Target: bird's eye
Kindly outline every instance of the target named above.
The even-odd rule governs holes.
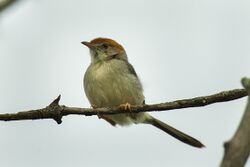
[[[103,45],[102,43],[102,47],[105,49],[107,49],[109,46],[108,45],[104,43]]]

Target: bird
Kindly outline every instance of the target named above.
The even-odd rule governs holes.
[[[84,89],[86,96],[90,103],[93,108],[121,106],[129,110],[131,105],[141,105],[145,104],[145,97],[144,97],[142,84],[133,66],[129,63],[127,55],[125,50],[123,46],[114,40],[109,38],[98,37],[90,41],[82,41],[81,43],[89,48],[91,62],[86,71],[84,75],[83,82]],[[121,126],[125,126],[133,124],[146,124],[151,125],[163,131],[177,139],[191,146],[201,148],[205,146],[198,140],[155,118],[149,114],[145,112],[133,113],[128,111],[128,113],[123,113],[111,115],[107,115],[103,114],[98,116],[105,120],[113,126],[119,125]]]

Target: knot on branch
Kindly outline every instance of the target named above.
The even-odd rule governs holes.
[[[59,95],[54,101],[50,103],[50,105],[46,107],[44,113],[42,114],[46,115],[46,117],[52,118],[59,124],[63,123],[62,122],[62,113],[63,107],[59,105],[59,100],[60,102],[61,95]]]

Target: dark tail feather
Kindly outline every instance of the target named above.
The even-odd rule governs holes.
[[[189,145],[200,148],[205,147],[201,142],[194,138],[174,128],[161,121],[157,119],[152,117],[152,119],[150,119],[145,123],[148,123],[162,130],[170,135],[183,142]]]

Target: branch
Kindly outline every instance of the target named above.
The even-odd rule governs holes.
[[[225,151],[222,163],[221,162],[221,167],[243,167],[245,164],[249,156],[250,152],[250,103],[250,77],[249,79],[245,78],[242,79],[242,84],[248,92],[248,100],[245,112],[238,128],[232,139],[224,144]]]
[[[54,119],[59,125],[62,121],[62,117],[65,116],[74,114],[77,115],[82,115],[89,116],[101,114],[106,114],[106,115],[110,114],[127,113],[128,111],[121,107],[103,108],[98,108],[94,109],[90,108],[86,108],[68,107],[63,105],[59,105],[60,98],[60,94],[50,105],[44,108],[35,110],[25,111],[20,112],[16,113],[12,113],[0,114],[0,120],[4,121],[23,120],[49,119]],[[176,101],[156,104],[150,105],[143,105],[131,106],[131,111],[129,111],[133,113],[144,112],[148,112],[178,109],[184,108],[204,106],[215,103],[228,101],[233,100],[247,96],[247,91],[244,89],[236,89],[234,90],[226,91],[211,95],[207,96],[203,96],[189,99],[178,100]]]
[[[0,3],[0,12],[7,8],[16,2],[18,1],[16,0],[2,0]]]

